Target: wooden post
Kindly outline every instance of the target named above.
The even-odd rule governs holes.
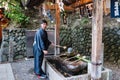
[[[2,31],[1,20],[0,23],[0,40],[1,42],[0,43],[2,43]],[[0,64],[2,60],[2,55],[1,48],[0,46]]]
[[[59,0],[56,0],[56,5],[55,6],[56,12],[55,16],[56,14],[56,24],[55,28],[56,26],[56,32],[55,30],[56,34],[56,44],[59,45],[60,39],[59,35],[60,29],[60,11],[58,3],[59,3]],[[59,48],[57,48],[57,54],[59,54]]]
[[[103,0],[93,0],[93,7],[94,5],[93,9],[93,13],[92,26],[92,61],[91,59],[92,63],[91,61],[92,66],[91,79],[92,80],[100,80],[101,76],[101,69],[102,61],[101,56],[102,56],[101,52],[102,48],[101,50],[102,40],[102,32],[103,24],[102,26],[103,22]]]

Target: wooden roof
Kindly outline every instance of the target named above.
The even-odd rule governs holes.
[[[79,6],[92,2],[92,0],[58,0],[63,2],[65,6],[70,6],[75,7]],[[55,0],[47,0],[45,1],[55,3]]]
[[[63,0],[64,5],[64,9],[67,10],[75,10],[73,9],[83,5],[90,3],[92,3],[92,0]],[[50,4],[47,5],[46,3],[46,8],[49,9],[55,9],[55,5],[48,5]],[[51,1],[55,1],[53,0],[47,0],[47,2],[51,2],[54,4],[55,4],[55,3]]]
[[[91,0],[58,0],[61,1],[65,4],[64,5],[68,6],[73,5],[77,5],[75,4],[79,5],[77,4],[82,5],[93,1]],[[46,0],[46,1],[55,3],[55,0]]]
[[[92,0],[78,0],[78,1],[70,5],[73,7],[76,7],[84,5],[92,2]]]
[[[62,0],[63,1],[64,5],[64,9],[67,10],[71,10],[72,12],[75,8],[86,5],[86,4],[93,3],[93,0]],[[103,5],[104,14],[107,15],[110,13],[110,8],[111,7],[105,6],[110,4],[109,0],[104,0]],[[47,9],[55,9],[55,5],[50,5],[46,5]],[[47,0],[45,1],[52,2],[54,4],[55,4],[55,1],[57,0]],[[60,1],[62,1],[60,0],[58,0]]]

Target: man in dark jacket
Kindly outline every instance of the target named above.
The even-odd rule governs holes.
[[[42,20],[41,24],[41,28],[36,32],[34,39],[33,47],[34,59],[34,71],[36,75],[40,78],[45,78],[46,76],[47,75],[43,72],[42,68],[41,68],[44,56],[44,54],[47,54],[49,52],[47,51],[49,46],[51,43],[48,39],[48,36],[46,30],[45,30],[47,26],[47,21],[46,20]],[[53,42],[52,45],[54,46]]]

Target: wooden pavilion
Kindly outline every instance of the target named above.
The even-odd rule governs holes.
[[[81,15],[84,15],[85,10],[90,10],[88,11],[92,12],[92,58],[91,62],[92,66],[92,70],[93,70],[91,74],[92,78],[92,80],[100,80],[101,76],[101,69],[100,71],[102,63],[102,58],[101,58],[103,54],[101,53],[102,47],[102,32],[103,24],[102,26],[103,22],[103,14],[106,15],[108,15],[110,13],[110,9],[108,1],[109,2],[111,1],[107,0],[93,0],[95,1],[91,0],[45,0],[46,2],[50,2],[53,4],[44,4],[43,8],[44,7],[47,10],[55,10],[56,14],[55,16],[56,22],[56,44],[59,44],[59,34],[60,30],[59,32],[60,24],[60,4],[58,4],[62,1],[64,4],[63,8],[66,10],[74,11],[77,7],[81,11]],[[30,4],[30,3],[32,4],[27,6],[29,7],[34,6],[36,5],[40,5],[39,4],[38,2],[43,3],[44,0],[29,0],[27,1],[31,1],[27,3]],[[0,35],[2,34],[2,32],[0,29]],[[1,40],[2,36],[0,36],[0,38]],[[1,22],[0,25],[2,24]],[[0,28],[1,30],[1,26]],[[32,3],[33,2],[35,3]],[[97,73],[99,74],[96,74]]]
[[[102,63],[103,58],[102,60],[103,56],[101,55],[103,55],[102,48],[102,34],[103,24],[102,26],[103,22],[103,15],[108,15],[110,12],[110,4],[109,2],[111,1],[105,0],[93,0],[95,1],[91,0],[64,0],[62,1],[64,4],[64,6],[63,6],[65,10],[68,10],[73,11],[77,8],[79,8],[79,9],[81,13],[81,15],[84,15],[85,10],[89,11],[86,13],[90,13],[92,16],[92,53],[91,57],[92,55],[91,66],[92,64],[91,80],[100,80],[101,76],[101,70],[100,70],[102,66],[101,66],[103,62]],[[48,4],[45,4],[45,9],[50,10],[55,10],[56,14],[56,40],[57,38],[56,42],[57,40],[56,44],[59,44],[59,34],[60,30],[59,32],[60,22],[60,7],[58,6],[60,6],[59,2],[60,4],[61,0],[56,0],[56,2],[53,0],[48,0],[46,1],[54,3],[52,5]]]
[[[101,66],[103,62],[102,61],[102,57],[103,59],[102,54],[103,56],[102,47],[102,34],[103,24],[102,26],[103,22],[103,15],[108,15],[110,12],[110,1],[108,0],[93,0],[95,1],[91,0],[62,0],[63,4],[64,3],[63,9],[64,8],[66,10],[74,11],[76,8],[80,8],[78,9],[80,10],[82,17],[87,9],[88,12],[86,13],[90,13],[92,16],[92,56],[91,54],[92,58],[91,62],[92,68],[91,77],[93,78],[90,80],[100,80],[101,76],[101,70],[100,70],[102,66]],[[62,1],[61,0],[55,0],[57,1],[51,0],[47,0],[47,2],[51,2],[54,4],[49,5],[51,4],[45,4],[44,7],[46,10],[55,10],[56,14],[56,18],[55,16],[56,22],[56,44],[59,44],[59,34],[60,30],[59,32],[60,24],[60,6],[59,8],[60,4],[58,4]]]

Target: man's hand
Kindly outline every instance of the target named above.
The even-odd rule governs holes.
[[[45,55],[49,53],[48,52],[47,50],[43,50],[43,52]]]
[[[54,46],[56,45],[52,42],[51,45]]]

